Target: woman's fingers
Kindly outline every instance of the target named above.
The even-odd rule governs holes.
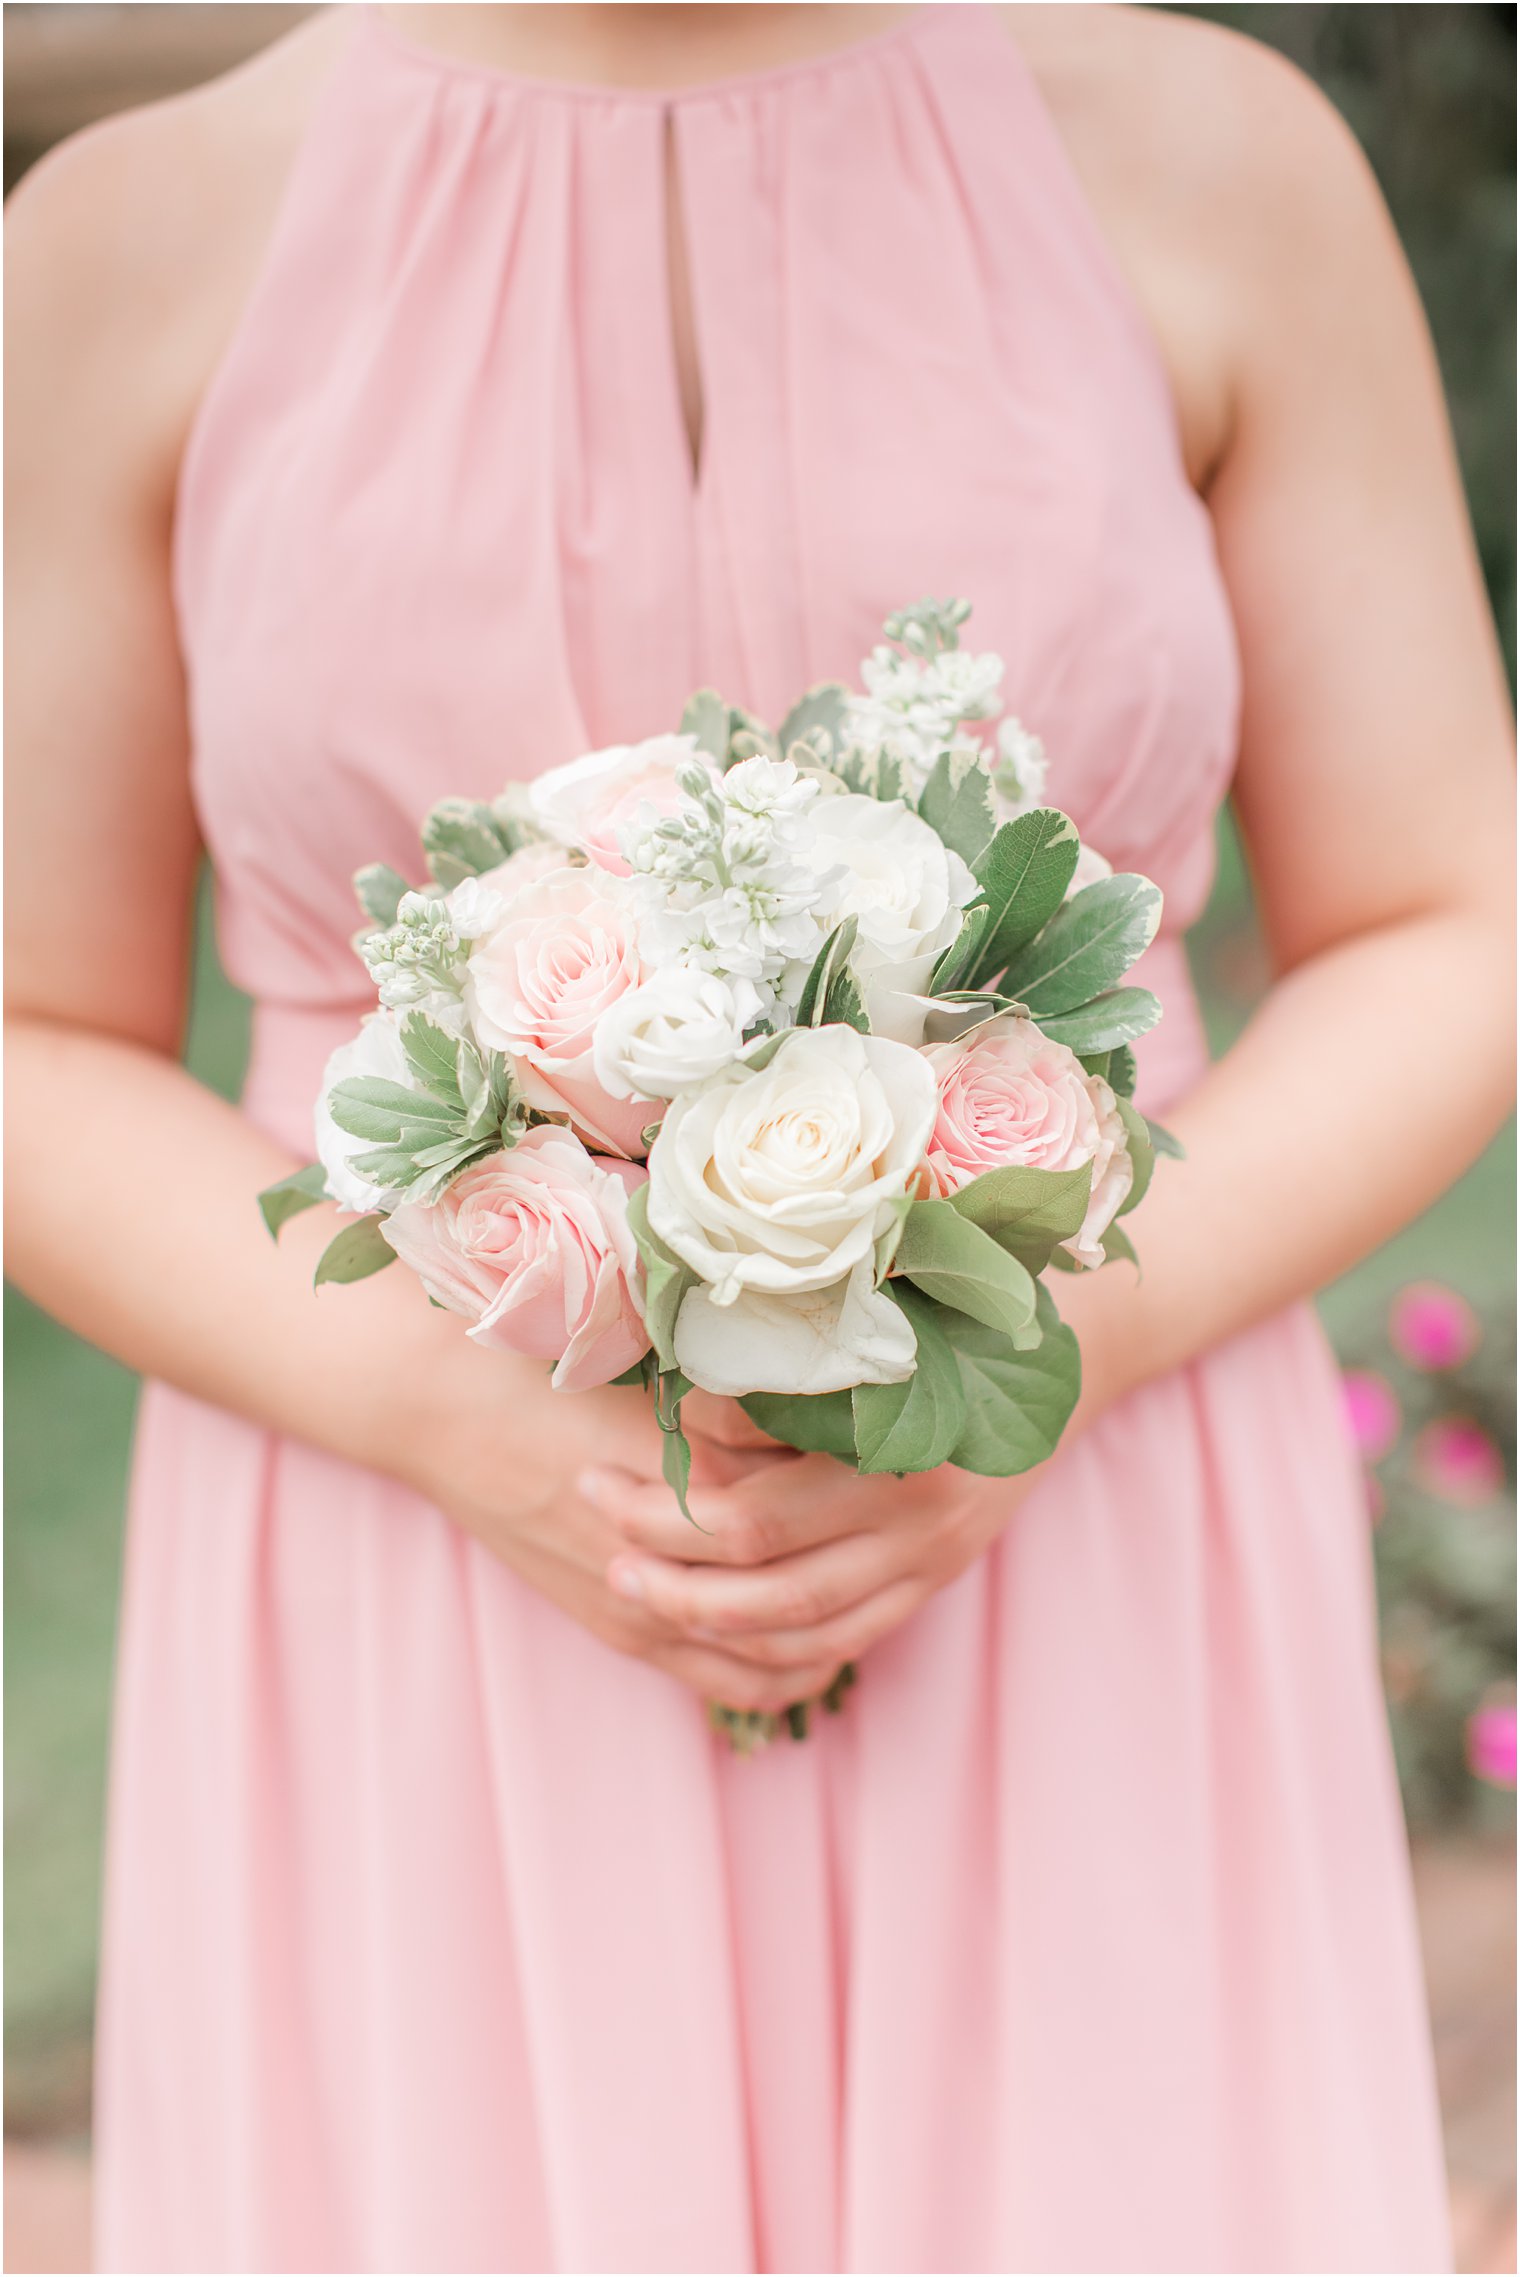
[[[691,1486],[698,1490],[728,1487],[747,1477],[782,1467],[792,1458],[787,1451],[771,1446],[768,1450],[716,1442],[693,1433],[689,1438],[692,1458]],[[635,1475],[643,1475],[647,1482],[661,1475],[659,1467],[645,1474],[641,1466],[634,1466]]]
[[[687,1498],[694,1525],[685,1520],[668,1488],[608,1465],[595,1465],[577,1478],[578,1491],[617,1525],[632,1545],[662,1557],[693,1563],[755,1566],[861,1529],[880,1517],[884,1499],[897,1499],[903,1491],[901,1481],[860,1477],[823,1455],[800,1455],[781,1464],[758,1469],[722,1488],[690,1487]]]
[[[824,1623],[897,1577],[900,1563],[889,1538],[865,1531],[754,1568],[690,1563],[629,1552],[614,1556],[608,1568],[608,1583],[618,1595],[688,1634],[697,1633],[724,1644],[767,1631],[806,1631]]]
[[[765,1667],[701,1645],[674,1644],[649,1656],[654,1664],[698,1694],[705,1701],[750,1712],[777,1714],[793,1704],[821,1697],[838,1673],[841,1662],[802,1661],[790,1667]]]
[[[724,1655],[750,1664],[794,1688],[817,1667],[859,1659],[918,1610],[932,1590],[932,1584],[921,1576],[901,1576],[857,1601],[842,1612],[814,1626],[793,1630],[782,1629],[724,1636]]]

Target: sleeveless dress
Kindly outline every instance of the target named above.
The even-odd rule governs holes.
[[[869,1657],[843,1716],[754,1760],[731,1757],[675,1682],[602,1646],[406,1490],[158,1386],[144,1397],[132,1504],[114,1750],[98,2089],[100,2267],[144,2271],[1431,2271],[1448,2267],[1440,2151],[1402,1825],[1377,1684],[1366,1513],[1320,1331],[1298,1308],[1134,1394],[1057,1457],[992,1550]],[[810,682],[854,675],[888,610],[929,592],[972,598],[971,642],[1006,657],[1009,704],[1048,744],[1051,795],[1112,860],[1163,885],[1166,930],[1146,960],[1167,1019],[1142,1048],[1142,1101],[1156,1112],[1198,1078],[1206,1057],[1180,936],[1203,905],[1237,735],[1237,656],[1206,514],[1186,481],[1162,362],[1098,231],[1024,62],[994,10],[937,6],[831,58],[668,95],[536,83],[435,56],[359,9],[296,163],[262,277],[201,413],[182,474],[175,577],[193,713],[195,795],[218,874],[225,960],[258,1004],[246,1111],[306,1160],[320,1067],[368,1004],[349,876],[365,860],[417,872],[416,827],[427,804],[668,728],[701,683],[773,719]],[[673,136],[707,416],[694,478],[670,337],[665,138]]]

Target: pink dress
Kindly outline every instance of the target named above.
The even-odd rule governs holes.
[[[868,1659],[844,1717],[755,1761],[727,1754],[684,1689],[597,1643],[407,1491],[159,1387],[145,1398],[133,1501],[116,1727],[99,2085],[101,2266],[132,2271],[1433,2271],[1448,2266],[1439,2144],[1404,1843],[1376,1676],[1366,1516],[1317,1324],[1299,1309],[1135,1395],[1057,1458],[994,1549]],[[666,96],[538,84],[430,56],[363,11],[319,103],[258,286],[195,429],[179,497],[176,582],[193,704],[196,796],[219,875],[226,959],[259,1004],[247,1111],[306,1159],[318,1070],[365,1005],[349,873],[376,857],[416,874],[415,827],[428,803],[669,727],[703,682],[773,719],[811,681],[853,674],[889,609],[929,592],[972,597],[974,644],[1003,652],[1011,705],[1048,743],[1052,794],[1110,858],[1163,884],[1168,925],[1149,962],[1168,1020],[1144,1051],[1144,1098],[1160,1110],[1205,1064],[1180,936],[1202,907],[1236,738],[1237,660],[1207,515],[1185,480],[1164,371],[1017,50],[992,9],[938,7],[831,59]],[[670,337],[663,202],[667,122],[679,161],[707,424],[701,476],[691,476]]]

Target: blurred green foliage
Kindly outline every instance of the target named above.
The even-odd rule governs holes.
[[[1512,6],[1283,4],[1176,8],[1239,30],[1278,49],[1316,80],[1354,129],[1374,167],[1419,287],[1434,335],[1483,567],[1513,680],[1515,667],[1516,323],[1515,77],[1517,12]]]
[[[106,1727],[133,1379],[7,1291],[6,1776],[6,1953],[7,2123],[33,2131],[82,2124],[87,2104]],[[1514,10],[1495,6],[1260,6],[1182,9],[1232,24],[1284,50],[1324,85],[1360,135],[1379,173],[1432,318],[1489,588],[1511,660],[1514,586]],[[1512,1646],[1497,1608],[1511,1508],[1480,1518],[1405,1492],[1395,1463],[1379,1542],[1380,1580],[1399,1668],[1409,1670],[1409,1637],[1419,1637],[1420,1683],[1394,1706],[1407,1799],[1422,1818],[1472,1807],[1456,1739],[1468,1703]],[[1324,1314],[1341,1349],[1360,1357],[1377,1344],[1389,1296],[1408,1279],[1453,1281],[1492,1322],[1504,1319],[1513,1291],[1514,1136],[1512,1130],[1435,1209],[1322,1298]],[[1223,1049],[1248,1015],[1265,979],[1239,843],[1224,817],[1216,894],[1190,942],[1214,1048]],[[202,1079],[235,1096],[247,1038],[247,1007],[220,975],[203,906],[187,1059]],[[1484,1416],[1512,1412],[1512,1373],[1489,1338]]]

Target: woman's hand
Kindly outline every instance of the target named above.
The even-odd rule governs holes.
[[[696,1543],[703,1539],[681,1515],[661,1476],[662,1440],[645,1391],[616,1387],[564,1396],[550,1390],[546,1369],[468,1344],[452,1319],[409,1409],[391,1468],[525,1580],[609,1646],[660,1668],[704,1698],[741,1710],[774,1712],[827,1690],[845,1656],[790,1654],[768,1663],[756,1653],[694,1636],[655,1602],[619,1592],[610,1583],[626,1541],[610,1518],[577,1490],[577,1474],[591,1464],[594,1475],[618,1478],[668,1505],[674,1524]],[[697,1432],[693,1436],[693,1492],[697,1500],[753,1487],[796,1460],[770,1442],[724,1445]]]
[[[950,1466],[904,1477],[857,1475],[830,1457],[780,1449],[731,1401],[694,1390],[683,1404],[683,1422],[695,1449],[689,1523],[660,1479],[590,1455],[575,1482],[582,1497],[606,1516],[620,1543],[607,1577],[618,1597],[659,1617],[675,1632],[761,1669],[793,1672],[793,1699],[805,1697],[797,1673],[857,1658],[897,1627],[990,1547],[1043,1472],[1043,1466],[1014,1478],[983,1478]],[[1116,1267],[1068,1277],[1060,1292],[1061,1312],[1082,1346],[1082,1392],[1061,1442],[1068,1445],[1142,1374],[1122,1332],[1132,1273]]]
[[[827,1456],[782,1452],[718,1484],[698,1485],[696,1462],[688,1501],[698,1529],[682,1517],[667,1486],[628,1467],[595,1461],[579,1474],[580,1495],[604,1515],[619,1544],[606,1576],[619,1601],[694,1645],[720,1651],[727,1661],[781,1676],[785,1701],[812,1696],[817,1670],[857,1658],[896,1628],[991,1545],[1026,1492],[1029,1478],[986,1480],[948,1466],[909,1477],[858,1476]],[[728,1448],[706,1437],[693,1444],[730,1453],[738,1446],[769,1445],[735,1409],[745,1430],[726,1429]]]

